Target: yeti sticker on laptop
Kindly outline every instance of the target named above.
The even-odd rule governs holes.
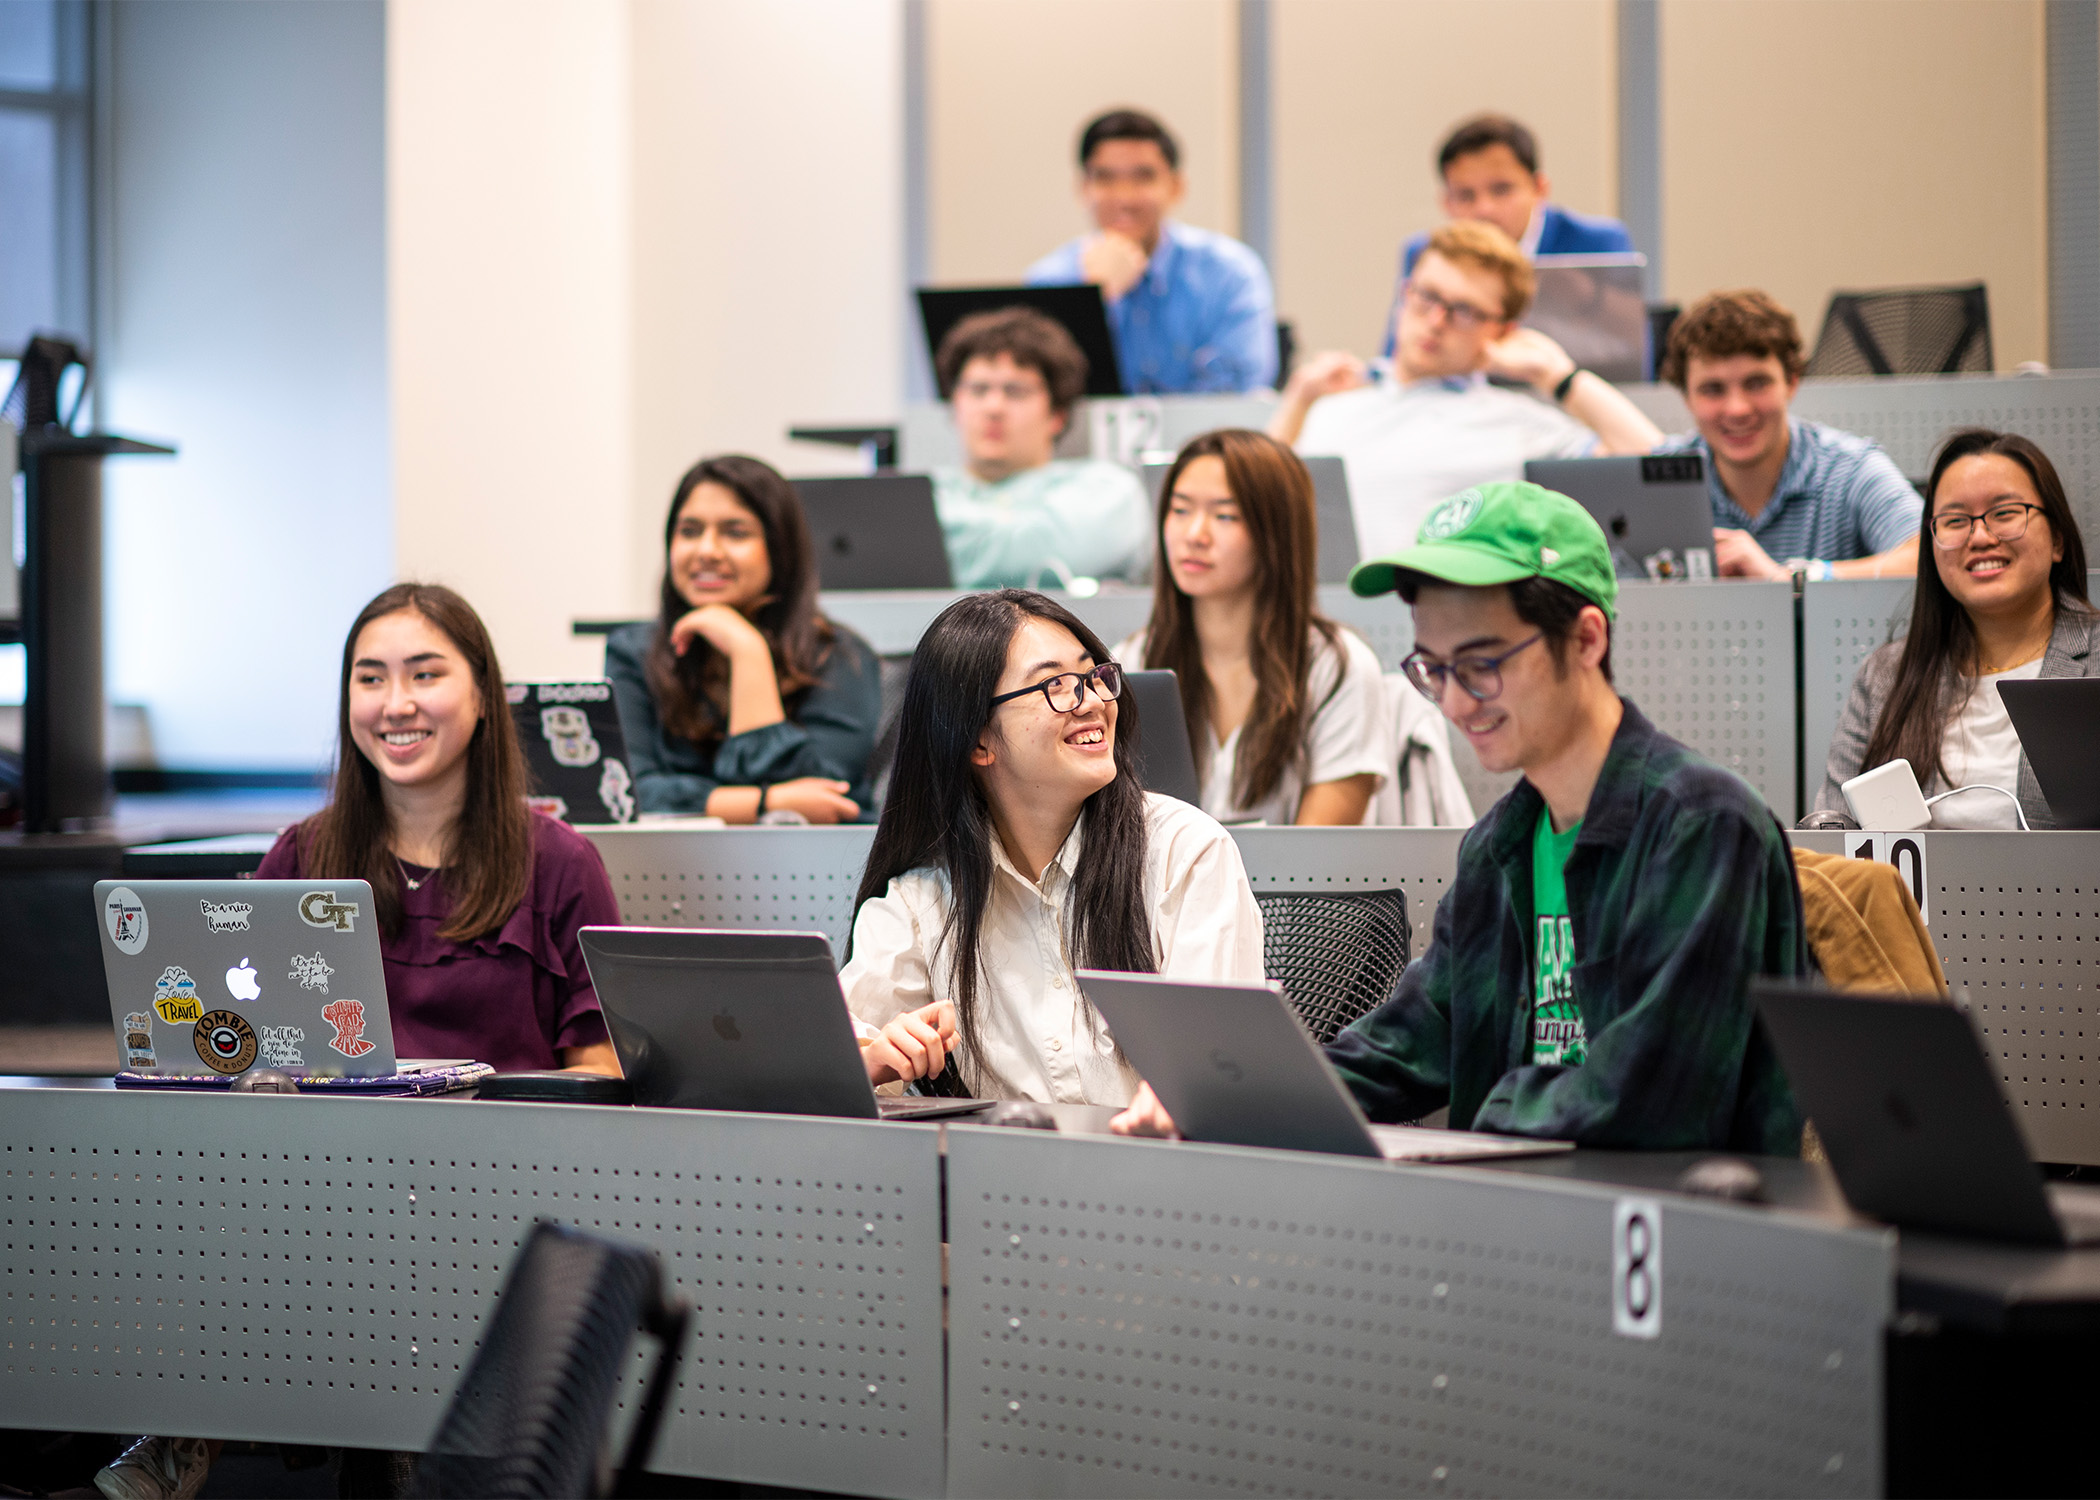
[[[588,717],[583,710],[568,706],[552,706],[541,709],[541,729],[556,762],[562,766],[582,768],[597,763],[602,748],[592,734]]]
[[[215,934],[250,930],[251,903],[242,902],[215,903],[208,900],[200,900],[199,904],[209,931]]]
[[[365,1008],[361,1001],[346,999],[335,1001],[322,1009],[322,1018],[334,1028],[335,1034],[327,1045],[347,1057],[359,1057],[373,1050],[376,1044],[362,1036],[366,1021]]]

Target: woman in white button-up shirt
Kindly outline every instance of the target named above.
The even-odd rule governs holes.
[[[1040,594],[1010,590],[964,597],[933,622],[915,653],[901,713],[895,775],[864,877],[842,986],[865,1035],[942,1001],[953,1003],[957,1037],[953,1061],[973,1095],[1109,1105],[1126,1104],[1138,1082],[1105,1025],[1076,989],[1075,967],[1155,972],[1196,980],[1258,982],[1264,978],[1261,919],[1232,837],[1198,808],[1139,788],[1131,769],[1131,700],[1117,700],[1121,678],[1103,643],[1075,616]]]

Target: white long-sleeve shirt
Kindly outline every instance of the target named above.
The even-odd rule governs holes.
[[[1138,1077],[1118,1056],[1107,1023],[1079,996],[1066,941],[1073,882],[1083,852],[1084,817],[1037,880],[1024,875],[993,837],[994,875],[979,940],[978,1043],[994,1077],[965,1079],[979,1096],[1119,1106],[1129,1102]],[[1235,842],[1219,824],[1195,807],[1159,794],[1146,794],[1148,837],[1143,880],[1158,973],[1195,981],[1259,982],[1264,979],[1262,922]],[[884,894],[861,907],[854,925],[853,956],[839,976],[849,1007],[861,1023],[878,1028],[903,1013],[954,995],[952,955],[935,953],[950,912],[947,874],[927,868],[893,878]]]

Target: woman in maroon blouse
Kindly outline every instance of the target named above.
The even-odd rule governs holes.
[[[256,871],[257,878],[361,878],[371,883],[380,921],[389,1004],[398,1056],[473,1058],[505,1071],[562,1067],[618,1075],[619,1070],[577,938],[580,926],[618,923],[617,905],[601,858],[590,843],[563,823],[531,813],[525,804],[526,774],[491,639],[475,610],[456,593],[439,585],[399,584],[378,595],[360,613],[345,641],[337,765],[330,804],[282,836]]]

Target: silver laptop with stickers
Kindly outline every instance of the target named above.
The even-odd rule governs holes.
[[[226,1077],[266,1066],[298,1078],[373,1078],[397,1072],[372,890],[361,880],[103,880],[95,888],[103,957],[123,1071],[157,1078]]]

